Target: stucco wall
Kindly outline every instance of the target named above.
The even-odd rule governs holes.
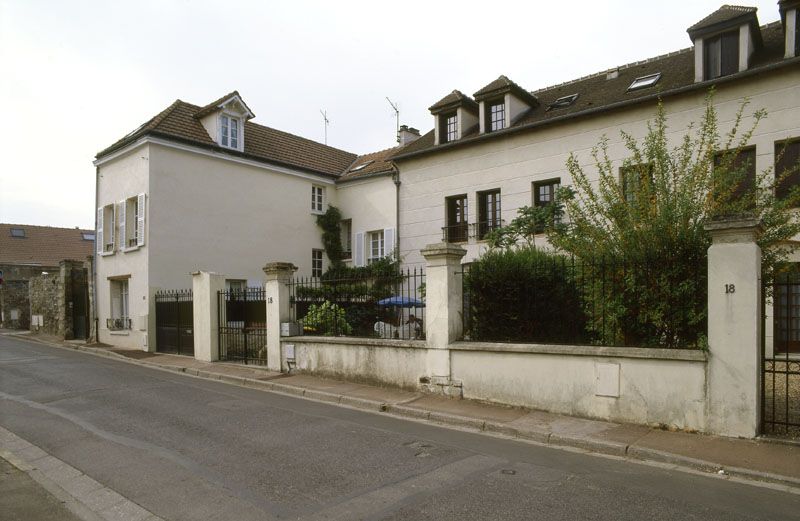
[[[352,227],[353,255],[355,255],[355,242],[356,234],[389,228],[396,228],[397,217],[396,212],[396,187],[390,175],[340,183],[336,187],[336,206],[340,208],[344,219],[352,219]]]
[[[477,221],[476,191],[501,188],[502,219],[507,223],[515,217],[519,207],[532,204],[532,182],[560,178],[562,184],[571,184],[565,165],[570,152],[574,152],[582,166],[589,172],[594,172],[590,149],[605,135],[609,138],[609,155],[617,168],[628,155],[620,136],[621,129],[640,139],[647,133],[646,122],[654,117],[656,102],[635,107],[502,137],[436,154],[398,161],[401,182],[399,236],[404,263],[412,265],[424,263],[418,251],[428,244],[441,241],[441,227],[445,225],[444,197],[465,193],[469,194],[468,215],[470,224]],[[742,99],[747,95],[751,101],[749,113],[758,108],[765,108],[769,116],[761,122],[751,141],[757,148],[756,170],[761,171],[774,165],[774,141],[800,136],[800,70],[794,68],[718,86],[715,101],[718,111],[721,135],[729,130]],[[674,145],[683,135],[689,123],[699,121],[702,115],[705,92],[699,91],[678,97],[668,98],[665,105],[669,119],[669,136]],[[470,239],[466,260],[474,259],[486,245]],[[746,118],[744,122],[745,129],[752,119]]]
[[[148,177],[151,161],[151,147],[147,144],[132,150],[125,155],[99,166],[97,175],[98,207],[122,201],[141,193],[147,194],[145,205],[145,245],[137,249],[120,251],[119,232],[115,222],[115,252],[110,255],[96,254],[96,297],[99,338],[100,342],[126,347],[147,349],[148,343],[147,333],[151,298],[148,281],[147,261],[151,224],[149,189],[149,181]],[[109,331],[106,325],[107,319],[111,317],[111,290],[109,278],[129,276],[129,316],[132,322],[131,331]]]
[[[487,344],[459,342],[450,346],[452,379],[462,382],[464,397],[474,399],[598,419],[646,424],[662,424],[679,428],[703,430],[705,426],[705,373],[706,361],[704,352],[633,348],[606,348],[591,346],[551,346],[516,344]],[[618,380],[613,377],[601,383],[598,366],[604,364],[618,367]],[[618,397],[600,395],[604,383],[613,387],[618,384]]]
[[[427,348],[422,341],[401,341],[374,339],[307,337],[286,338],[282,343],[284,347],[288,344],[295,345],[296,371],[315,375],[352,381],[410,389],[416,389],[419,384],[419,378],[426,374]]]

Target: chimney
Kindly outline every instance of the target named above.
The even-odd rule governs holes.
[[[408,127],[407,125],[401,125],[398,134],[398,141],[401,146],[410,143],[414,141],[420,137],[420,131],[412,127]]]

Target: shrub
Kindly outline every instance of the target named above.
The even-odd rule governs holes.
[[[352,334],[352,327],[348,323],[345,316],[346,312],[343,308],[326,300],[325,302],[320,305],[313,304],[309,306],[308,312],[302,320],[303,327],[312,329],[317,333],[327,336],[346,335]]]

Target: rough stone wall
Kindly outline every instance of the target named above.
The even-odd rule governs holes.
[[[60,269],[56,266],[44,266],[0,264],[0,268],[3,272],[4,283],[0,287],[0,327],[16,329],[28,329],[30,324],[30,303],[28,293],[28,282],[32,277],[40,275],[44,272],[54,273]],[[12,320],[12,316],[17,317]]]
[[[30,308],[31,316],[41,315],[43,322],[42,326],[31,325],[31,330],[51,335],[61,335],[63,331],[63,302],[64,288],[60,270],[53,273],[32,277],[29,282]]]

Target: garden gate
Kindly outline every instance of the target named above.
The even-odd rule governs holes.
[[[155,297],[156,323],[156,352],[187,355],[194,356],[193,319],[193,290],[167,290],[156,292]]]
[[[241,361],[247,364],[267,365],[266,305],[265,290],[261,287],[251,287],[243,289],[232,289],[218,292],[219,344],[219,359],[225,361]]]

